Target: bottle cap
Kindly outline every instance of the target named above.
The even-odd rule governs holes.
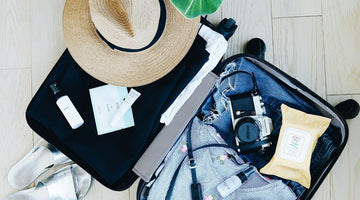
[[[61,98],[59,97],[63,96],[61,93],[62,91],[60,87],[58,86],[57,82],[55,82],[51,84],[50,85],[49,87],[56,99]]]
[[[244,171],[245,175],[248,177],[249,177],[256,171],[255,167],[251,166],[245,170]]]
[[[241,172],[238,174],[236,175],[240,178],[241,182],[245,182],[255,171],[255,167],[251,166],[249,167],[242,172]]]

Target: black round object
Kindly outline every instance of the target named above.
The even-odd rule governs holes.
[[[266,47],[265,43],[262,39],[258,38],[254,38],[250,40],[249,40],[246,45],[245,48],[245,53],[251,54],[263,59],[264,59],[265,55]]]
[[[360,107],[358,102],[357,102],[353,99],[349,99],[340,103],[335,106],[335,109],[339,111],[342,116],[346,119],[352,119],[356,117],[359,113]]]
[[[237,123],[235,127],[235,136],[242,142],[246,142],[246,143],[250,142],[254,142],[258,139],[259,139],[260,128],[254,119],[250,117],[246,117],[241,119],[237,122]]]

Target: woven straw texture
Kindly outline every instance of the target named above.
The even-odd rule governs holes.
[[[65,42],[71,54],[78,64],[88,73],[94,77],[106,83],[120,86],[131,87],[139,86],[147,84],[159,79],[171,71],[181,60],[185,55],[191,46],[196,36],[199,24],[199,18],[189,20],[182,16],[168,0],[165,0],[166,12],[166,21],[163,33],[156,43],[150,47],[142,51],[136,52],[127,52],[112,49],[101,39],[96,31],[97,30],[92,20],[90,12],[90,4],[88,0],[67,0],[65,6],[63,16],[63,27]],[[102,26],[101,34],[109,41],[114,42],[117,38],[112,35],[117,29],[124,38],[132,37],[131,34],[138,35],[137,30],[143,26],[150,34],[154,34],[153,24],[147,27],[140,24],[133,25],[133,16],[128,13],[142,13],[133,9],[139,9],[143,12],[160,12],[158,0],[156,6],[152,4],[144,4],[146,7],[134,6],[140,2],[132,1],[125,1],[119,2],[115,5],[110,3],[112,0],[104,1],[90,0],[92,6],[97,6],[96,13],[91,15],[101,16],[96,23],[100,28],[100,22],[107,19],[109,23]],[[157,29],[159,14],[149,14],[144,16],[156,18],[155,33]],[[148,40],[139,41],[139,45],[146,46]],[[131,45],[131,41],[122,44],[126,46]],[[134,18],[144,18],[141,14]],[[139,32],[146,37],[147,32]],[[126,17],[120,20],[120,16]],[[137,23],[142,21],[137,19]],[[111,27],[111,23],[116,25]]]

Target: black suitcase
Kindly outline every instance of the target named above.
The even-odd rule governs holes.
[[[119,191],[128,189],[134,183],[138,177],[132,170],[137,160],[164,125],[160,121],[161,116],[208,60],[210,55],[206,48],[207,40],[198,34],[186,55],[174,69],[162,78],[149,84],[133,88],[142,94],[132,106],[135,124],[141,124],[109,133],[98,137],[90,96],[89,89],[105,85],[105,83],[96,79],[85,72],[72,57],[70,52],[66,49],[46,78],[30,102],[25,113],[28,125],[40,136],[53,145],[84,169],[99,182],[110,189]],[[84,120],[84,124],[75,130],[71,128],[57,106],[54,96],[49,87],[54,82],[58,83],[65,93],[69,97]],[[214,26],[203,18],[201,23],[214,30]]]
[[[348,128],[346,123],[342,116],[334,109],[334,107],[301,83],[273,65],[262,59],[251,55],[244,54],[240,54],[231,57],[221,62],[214,72],[218,75],[226,66],[226,65],[236,60],[244,58],[252,63],[261,70],[265,72],[269,77],[279,83],[282,87],[296,95],[299,98],[307,102],[311,106],[318,111],[318,114],[332,119],[330,127],[327,131],[325,138],[320,138],[316,147],[320,149],[323,144],[321,141],[326,141],[331,139],[335,147],[330,157],[319,166],[311,166],[311,187],[308,189],[304,188],[299,196],[299,199],[311,199],[339,157],[346,144],[348,137]],[[137,200],[145,200],[148,194],[150,189],[147,185],[147,182],[141,180],[138,186],[137,193]],[[316,155],[312,154],[312,160],[316,159]],[[198,113],[201,112],[199,108]],[[210,99],[211,92],[209,96]]]

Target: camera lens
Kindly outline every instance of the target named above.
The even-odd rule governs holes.
[[[258,125],[254,119],[250,117],[246,117],[238,121],[235,128],[235,136],[238,137],[239,140],[243,142],[253,142],[257,140],[259,136],[260,130],[259,126]]]

